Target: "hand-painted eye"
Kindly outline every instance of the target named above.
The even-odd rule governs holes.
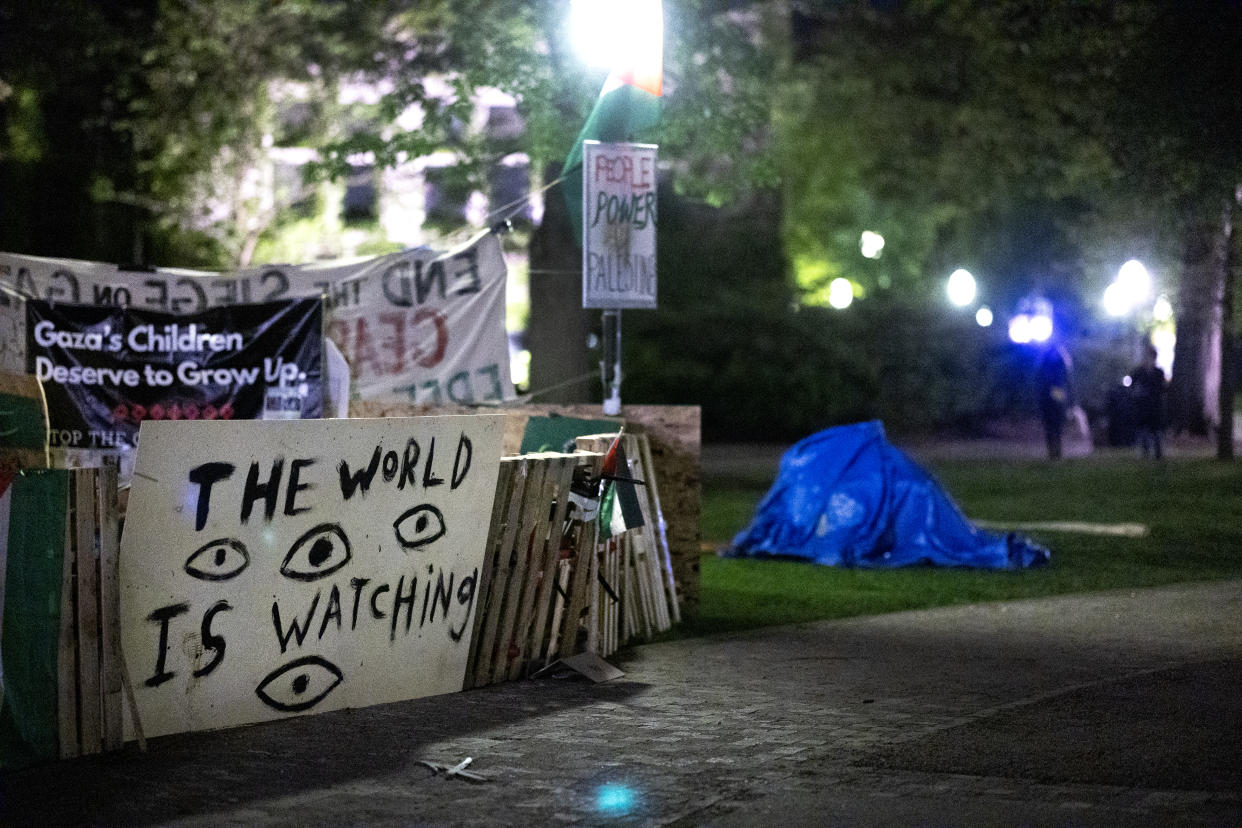
[[[297,712],[309,709],[323,700],[343,679],[343,674],[336,665],[317,655],[309,655],[294,660],[269,674],[256,689],[256,693],[263,702],[274,709],[286,712]]]
[[[289,578],[300,581],[313,581],[331,574],[345,565],[351,558],[350,542],[339,525],[325,522],[311,529],[295,542],[280,567],[280,573]]]
[[[242,542],[234,539],[222,538],[207,543],[192,554],[187,560],[184,566],[185,572],[193,577],[207,581],[223,581],[231,579],[241,573],[249,565],[249,553]]]
[[[397,540],[404,549],[413,549],[426,545],[442,537],[446,530],[442,513],[432,504],[424,504],[408,510],[394,521],[394,528]]]

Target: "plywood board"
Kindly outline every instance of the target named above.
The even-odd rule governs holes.
[[[120,571],[122,642],[146,736],[214,728],[458,691],[463,684],[501,452],[503,421],[500,416],[480,415],[367,420],[227,421],[162,421],[143,424],[121,550]]]

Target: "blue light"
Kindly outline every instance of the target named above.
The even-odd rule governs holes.
[[[597,793],[597,810],[608,814],[619,815],[627,813],[633,808],[637,800],[635,792],[627,786],[616,784],[607,784],[600,787]]]

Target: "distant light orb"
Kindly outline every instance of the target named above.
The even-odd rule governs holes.
[[[1041,343],[1051,338],[1054,329],[1051,317],[1043,314],[1029,314],[1021,313],[1014,316],[1009,322],[1009,339],[1018,344]]]
[[[958,307],[965,307],[974,301],[977,290],[976,282],[973,276],[969,271],[959,268],[950,275],[946,288],[946,292],[950,301]]]
[[[877,259],[881,257],[885,242],[883,236],[873,231],[868,230],[862,232],[860,239],[860,247],[861,255],[869,259]]]
[[[981,327],[989,327],[993,324],[994,318],[992,310],[987,306],[982,306],[976,311],[975,318],[976,323]]]
[[[1171,320],[1173,316],[1173,309],[1169,300],[1166,296],[1162,295],[1156,299],[1152,309],[1152,315],[1154,320],[1158,322],[1167,322]]]
[[[844,309],[850,306],[854,299],[852,283],[847,279],[843,277],[837,277],[830,283],[829,288],[828,302],[830,306],[836,309]]]
[[[1032,341],[1040,343],[1045,342],[1051,338],[1054,330],[1052,317],[1040,314],[1030,317],[1030,333]]]
[[[1131,304],[1120,282],[1112,282],[1105,290],[1103,296],[1103,307],[1108,316],[1119,317],[1126,315],[1131,310]]]
[[[1152,279],[1145,266],[1139,260],[1131,259],[1124,263],[1119,270],[1117,277],[1106,289],[1103,296],[1103,304],[1106,314],[1115,317],[1125,316],[1141,305],[1150,297],[1152,290]]]
[[[1151,289],[1151,277],[1145,266],[1135,258],[1124,263],[1119,270],[1117,280],[1122,286],[1126,294],[1135,302],[1140,301],[1150,295]]]
[[[1008,334],[1011,341],[1017,344],[1027,344],[1032,341],[1031,330],[1031,319],[1029,315],[1025,314],[1018,314],[1010,319],[1008,330]]]
[[[637,796],[633,790],[627,786],[618,784],[605,784],[598,789],[596,799],[596,807],[598,811],[612,815],[623,815],[632,810],[637,800]]]
[[[1176,339],[1176,334],[1172,325],[1166,324],[1156,328],[1152,333],[1151,341],[1157,352],[1156,365],[1165,371],[1167,377],[1171,375],[1174,362]]]

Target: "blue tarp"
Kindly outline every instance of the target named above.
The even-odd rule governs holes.
[[[873,421],[827,429],[798,442],[782,456],[777,479],[758,506],[752,523],[735,537],[727,555],[745,557],[793,557],[828,566],[886,568],[920,565],[998,569],[1019,569],[1048,563],[1050,551],[1020,536],[989,533],[974,527],[931,475],[886,440],[881,422]]]

